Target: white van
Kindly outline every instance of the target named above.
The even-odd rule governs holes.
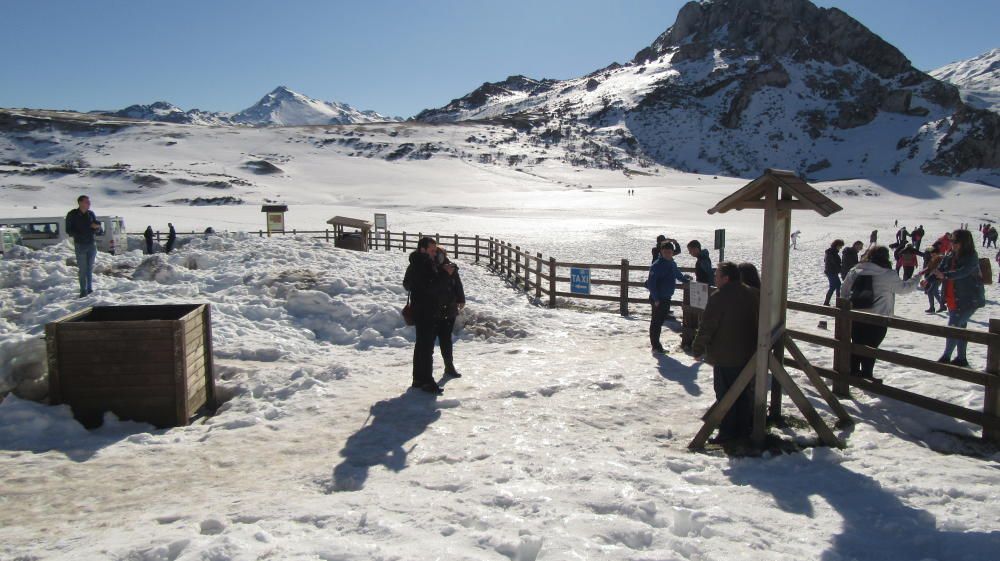
[[[19,230],[15,228],[0,227],[0,255],[6,254],[9,251],[16,245],[22,245],[22,238]]]
[[[65,217],[33,217],[31,218],[0,218],[0,225],[18,229],[21,235],[23,245],[35,249],[57,244],[70,237],[65,230]],[[96,234],[96,238],[98,250],[108,252],[112,254],[119,252],[123,253],[127,251],[127,240],[123,218],[115,216],[96,216],[102,227]]]

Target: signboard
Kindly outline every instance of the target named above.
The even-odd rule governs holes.
[[[269,212],[267,215],[267,228],[268,232],[277,231],[284,231],[283,213],[275,212],[276,213]]]
[[[590,268],[571,268],[571,292],[575,294],[590,294]]]
[[[709,285],[704,283],[694,282],[689,282],[689,306],[696,309],[703,310],[706,308],[709,296]]]
[[[725,245],[725,229],[716,229],[715,232],[714,245],[713,249],[717,250],[724,249]]]
[[[374,213],[374,230],[387,230],[387,215],[380,213]]]

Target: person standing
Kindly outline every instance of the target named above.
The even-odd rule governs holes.
[[[790,234],[791,248],[793,249],[797,249],[797,242],[801,234],[800,230],[796,230]]]
[[[662,353],[666,352],[660,341],[663,322],[670,313],[670,304],[677,282],[685,282],[690,279],[682,275],[673,258],[674,246],[669,239],[660,244],[660,257],[651,265],[645,285],[649,291],[652,309],[649,331],[650,341],[653,352]]]
[[[168,254],[172,252],[177,237],[175,229],[172,223],[168,223],[168,228],[169,228],[167,240],[165,248],[165,252]]]
[[[925,231],[921,223],[912,233],[911,238],[912,242],[915,249],[919,250],[923,238],[925,234]]]
[[[455,267],[454,273],[447,277],[445,283],[447,290],[446,294],[444,318],[438,323],[437,340],[445,366],[445,377],[462,377],[454,366],[452,338],[455,324],[458,314],[465,306],[465,296],[464,289],[458,269],[448,258],[444,249],[438,245],[435,256],[436,266],[441,269],[450,264]]]
[[[935,307],[939,313],[946,310],[940,289],[942,282],[933,274],[938,268],[943,257],[940,251],[940,244],[936,242],[924,253],[924,261],[922,274],[923,278],[922,284],[924,291],[928,298],[929,308],[924,312],[929,313],[935,313]]]
[[[894,312],[895,295],[913,292],[919,283],[919,276],[903,281],[898,276],[891,266],[889,249],[884,246],[873,246],[866,254],[864,260],[851,270],[845,279],[840,291],[841,297],[852,301],[852,305],[857,310],[891,317]],[[852,324],[851,339],[853,343],[878,348],[887,334],[887,327],[854,320]],[[851,375],[872,379],[875,359],[852,354]],[[857,284],[859,288],[853,299],[852,292]],[[867,296],[862,298],[862,292],[868,292]]]
[[[905,245],[908,241],[909,233],[904,225],[897,231],[896,236],[896,241],[897,247],[901,247]]]
[[[660,258],[660,249],[663,243],[669,243],[673,250],[673,255],[677,256],[680,252],[680,247],[678,242],[673,239],[667,238],[663,235],[659,235],[657,238],[657,244],[651,249],[652,259],[651,263]]]
[[[988,239],[987,248],[991,247],[995,248],[997,247],[998,233],[997,229],[993,225],[989,226],[989,230],[987,235]]]
[[[966,328],[969,320],[975,311],[985,305],[985,289],[974,241],[970,230],[960,229],[953,232],[952,251],[943,258],[940,265],[934,275],[943,282],[943,295],[948,311],[948,326]],[[949,362],[955,366],[968,367],[966,352],[967,343],[966,339],[947,338],[945,350],[938,362]],[[952,352],[958,350],[954,360],[951,359]]]
[[[148,225],[143,234],[145,243],[145,254],[149,255],[153,254],[153,239],[154,233],[152,229],[151,225]]]
[[[840,275],[842,264],[840,253],[841,249],[846,243],[840,239],[836,239],[825,252],[824,265],[824,272],[828,279],[829,285],[828,291],[825,298],[824,305],[829,306],[831,298],[841,286],[841,280]]]
[[[403,282],[404,288],[410,292],[410,298],[416,334],[413,358],[412,381],[411,387],[433,394],[440,394],[444,392],[433,378],[433,358],[434,344],[440,330],[440,323],[445,319],[448,294],[448,276],[455,273],[454,265],[446,264],[439,268],[435,261],[437,245],[433,238],[423,237],[418,242],[418,247],[409,255],[409,265],[406,271]]]
[[[917,257],[918,253],[912,244],[907,244],[897,255],[896,260],[896,269],[897,275],[901,267],[903,270],[903,280],[907,280],[912,277],[918,263]]]
[[[82,195],[77,198],[78,207],[68,212],[65,221],[66,231],[73,236],[76,258],[78,267],[79,297],[82,298],[92,293],[92,276],[97,253],[96,234],[102,227],[91,209],[91,201],[87,195]]]
[[[747,262],[743,262],[738,265],[739,274],[741,282],[746,285],[759,291],[761,289],[762,285],[758,270],[754,264]]]
[[[850,270],[860,262],[860,253],[864,246],[864,244],[859,240],[853,243],[851,247],[845,247],[842,252],[842,260],[840,276],[843,280]]]
[[[703,249],[698,240],[691,240],[687,245],[688,252],[691,256],[696,258],[695,271],[695,278],[696,282],[707,284],[714,287],[714,274],[712,266],[710,254],[707,249]]]
[[[740,272],[737,265],[729,261],[720,263],[715,273],[715,282],[719,290],[710,296],[692,346],[692,351],[698,361],[703,359],[713,366],[713,384],[717,401],[723,398],[756,351],[758,329],[759,291],[741,282]],[[752,429],[753,415],[752,384],[748,384],[720,423],[718,435],[713,441],[717,443],[749,437]]]

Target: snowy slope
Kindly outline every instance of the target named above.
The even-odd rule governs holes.
[[[964,100],[971,105],[1000,113],[1000,49],[994,49],[973,58],[955,62],[931,71],[929,74],[940,80],[946,81],[958,86],[962,93]]]

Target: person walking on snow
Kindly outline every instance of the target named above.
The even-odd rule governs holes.
[[[895,268],[897,275],[901,267],[903,270],[903,280],[907,280],[912,277],[918,263],[917,257],[918,253],[912,244],[907,244],[898,254]]]
[[[842,239],[836,239],[825,252],[824,263],[824,272],[828,279],[829,287],[824,302],[824,306],[830,306],[830,301],[833,296],[841,286],[840,272],[842,267],[840,252],[845,243]]]
[[[911,233],[911,240],[915,249],[919,250],[923,238],[925,234],[924,227],[920,225]]]
[[[853,267],[857,265],[860,260],[860,253],[864,246],[865,245],[859,240],[853,243],[851,247],[845,247],[842,252],[842,258],[841,271],[840,273],[841,279],[845,278],[848,273]]]
[[[148,225],[143,234],[145,245],[146,254],[150,256],[153,252],[153,239],[154,233],[152,229],[151,225]]]
[[[96,234],[102,227],[91,209],[91,203],[88,195],[82,195],[77,198],[78,207],[68,212],[65,221],[66,232],[73,236],[75,253],[78,267],[79,297],[82,298],[92,293],[92,275],[97,253]]]
[[[172,223],[168,223],[168,228],[169,228],[167,240],[165,248],[165,252],[168,254],[172,252],[177,237],[175,229]]]
[[[651,265],[645,285],[649,291],[652,309],[649,331],[650,341],[653,352],[662,353],[666,352],[660,341],[660,337],[663,323],[670,311],[670,304],[677,282],[687,282],[690,278],[682,274],[673,258],[674,252],[674,247],[668,239],[660,244],[660,257]]]
[[[797,242],[801,234],[800,230],[795,230],[797,231],[792,232],[790,236],[791,246],[792,244],[792,249],[797,249]]]

